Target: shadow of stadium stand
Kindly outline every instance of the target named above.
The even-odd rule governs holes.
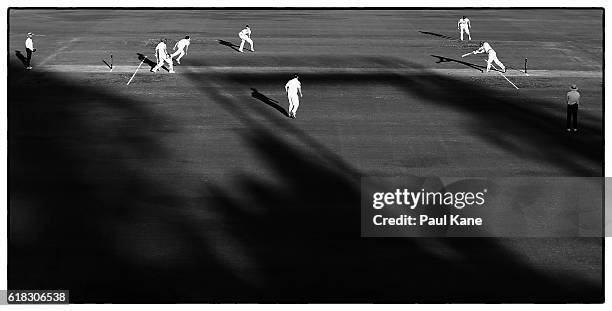
[[[583,280],[578,276],[566,276],[561,283],[559,277],[533,266],[520,255],[505,248],[504,239],[487,238],[427,239],[412,238],[386,239],[360,238],[359,223],[360,172],[305,131],[283,119],[275,118],[269,110],[251,108],[223,95],[223,90],[212,87],[195,72],[186,76],[216,103],[243,123],[242,140],[273,173],[275,184],[254,174],[242,174],[226,187],[208,184],[211,199],[203,203],[202,209],[213,209],[235,224],[231,233],[243,242],[249,253],[256,254],[270,288],[263,289],[262,301],[291,302],[488,302],[578,300],[598,301],[602,297],[599,285]],[[424,79],[443,88],[455,80],[426,71],[412,79],[392,74],[346,74],[320,73],[310,77],[319,84],[344,83],[356,85],[392,84],[413,93],[411,82]],[[264,85],[276,84],[285,77],[282,73],[242,73],[225,75],[230,84],[248,84],[256,81]],[[487,99],[497,98],[497,93],[479,89],[468,82],[460,86],[463,92],[484,92]],[[443,249],[457,254],[461,264],[450,256],[436,255],[434,249]],[[520,119],[521,113],[509,117],[503,109],[498,117]],[[601,243],[601,238],[583,240],[594,244]],[[428,87],[423,92],[439,96]],[[415,176],[407,176],[407,180],[419,179]],[[255,205],[258,210],[249,212]]]
[[[149,176],[129,159],[142,158],[144,162],[168,159],[173,150],[166,150],[159,128],[179,129],[183,126],[149,108],[152,104],[102,88],[76,84],[54,73],[28,75],[14,64],[9,66],[9,149],[10,229],[8,288],[63,288],[71,290],[71,302],[298,302],[385,302],[496,301],[601,302],[601,286],[577,276],[555,273],[530,264],[531,259],[506,249],[502,239],[366,239],[359,236],[360,173],[339,155],[328,148],[312,134],[293,125],[261,105],[241,105],[196,73],[186,73],[202,94],[207,94],[242,123],[238,136],[274,177],[275,184],[254,174],[229,173],[231,182],[227,185],[202,183],[202,193],[187,198],[160,183],[159,175]],[[570,158],[583,151],[587,160],[600,161],[600,146],[582,136],[557,138],[547,131],[554,126],[555,115],[537,108],[542,101],[534,99],[531,105],[504,98],[504,93],[424,71],[418,78],[384,74],[318,74],[311,79],[321,84],[340,83],[366,85],[381,83],[398,86],[407,92],[480,118],[483,124],[472,124],[475,135],[498,135],[506,129],[526,127],[547,135],[524,135],[520,146],[557,146],[551,151],[539,150],[547,155],[560,150]],[[219,222],[237,244],[233,244],[246,258],[230,252],[221,254],[209,241],[224,242],[211,224]],[[270,86],[285,80],[285,74],[230,75],[231,83],[251,84],[258,79]],[[252,262],[263,275],[255,284],[247,282],[231,265]],[[222,215],[204,223],[195,216],[179,214],[184,207],[194,205],[207,215],[216,210]],[[103,119],[120,120],[118,127],[96,122],[82,115],[92,110],[115,114]],[[164,230],[137,240],[133,235],[161,223]],[[565,174],[576,164],[549,158]],[[267,123],[277,126],[282,132],[248,115],[258,108]],[[30,92],[30,83],[15,83],[35,78],[41,84],[37,92]],[[513,146],[508,151],[534,158],[532,153]],[[159,253],[147,256],[139,255],[150,248]],[[506,136],[515,137],[522,132],[507,131]],[[176,246],[182,252],[163,254]],[[71,105],[66,105],[66,97],[58,94],[70,94]],[[36,242],[26,238],[31,234],[36,235]],[[159,264],[148,257],[164,259]],[[487,103],[487,111],[477,99]]]

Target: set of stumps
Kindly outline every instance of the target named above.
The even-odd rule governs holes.
[[[105,65],[109,68],[109,72],[112,72],[113,70],[113,56],[114,55],[110,54],[110,62],[108,62],[104,59],[102,60]],[[129,80],[126,85],[129,85],[133,79],[137,72],[140,68],[147,58],[145,55],[144,57],[138,66],[136,70]]]

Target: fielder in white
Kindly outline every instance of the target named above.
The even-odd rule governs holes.
[[[246,25],[246,27],[244,29],[239,32],[239,38],[241,39],[241,43],[239,49],[240,52],[243,52],[243,49],[245,41],[249,43],[251,47],[251,51],[254,52],[253,42],[251,38],[251,31],[249,25]]]
[[[457,28],[460,30],[460,34],[461,40],[462,42],[464,37],[463,33],[465,32],[468,36],[469,40],[471,40],[471,37],[469,29],[471,28],[470,20],[467,17],[463,16],[462,16],[461,20],[460,18],[457,24]]]
[[[491,67],[492,62],[494,62],[502,69],[504,73],[506,72],[506,68],[501,61],[497,58],[496,53],[487,42],[481,41],[480,44],[480,48],[472,52],[472,54],[487,53],[488,53],[487,67],[485,71],[489,72]],[[468,55],[470,54],[465,54]]]
[[[161,39],[159,44],[157,45],[155,49],[156,57],[158,62],[156,66],[150,70],[152,71],[150,72],[156,72],[165,64],[163,63],[168,63],[169,65],[169,72],[171,73],[175,73],[173,69],[173,64],[171,56],[167,53],[167,47],[165,42],[166,40],[165,39]]]
[[[297,110],[299,106],[299,98],[302,97],[301,84],[299,80],[298,74],[296,73],[293,79],[289,80],[285,86],[286,92],[288,96],[289,106],[289,117],[295,119]]]
[[[177,51],[171,55],[172,60],[175,56],[179,56],[176,58],[177,64],[180,64],[180,59],[187,53],[190,43],[190,38],[189,36],[185,36],[185,38],[178,41],[175,45],[173,49],[173,50]]]

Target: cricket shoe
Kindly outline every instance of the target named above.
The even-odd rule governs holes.
[[[174,72],[176,71],[173,70],[169,71],[169,73],[176,73]]]

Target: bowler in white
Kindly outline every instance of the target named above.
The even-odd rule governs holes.
[[[298,74],[296,73],[293,79],[289,80],[285,86],[286,92],[288,96],[289,105],[288,114],[289,112],[289,117],[295,119],[297,110],[299,106],[299,98],[302,97],[301,84],[299,80]]]
[[[175,56],[179,56],[176,58],[177,64],[180,64],[180,59],[187,53],[190,43],[190,36],[186,35],[184,39],[179,40],[174,46],[173,50],[177,51],[175,52],[171,55],[172,60]]]
[[[150,72],[156,72],[165,64],[163,63],[168,63],[169,65],[169,72],[174,74],[172,58],[170,56],[167,52],[167,47],[165,42],[166,40],[165,39],[161,39],[159,44],[156,46],[155,53],[158,62],[156,66],[150,70],[152,71]]]
[[[243,52],[243,49],[245,41],[249,43],[251,48],[251,51],[254,52],[253,42],[251,38],[251,31],[249,25],[246,25],[244,29],[239,32],[239,38],[241,39],[241,43],[239,49],[240,52]]]

